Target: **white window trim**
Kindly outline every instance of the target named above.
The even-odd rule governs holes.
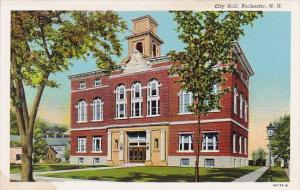
[[[247,154],[247,138],[244,138],[244,154]]]
[[[208,136],[206,136],[205,142],[205,146],[204,144],[203,141],[204,143],[204,135],[211,134],[211,133],[219,135],[219,133],[217,132],[203,132],[202,137],[202,138],[201,152],[218,152],[220,151],[219,148],[217,150],[217,146],[219,143],[217,140],[216,136],[213,136],[213,148],[212,150],[208,150]],[[204,148],[205,147],[205,150]]]
[[[233,134],[233,140],[232,138],[233,144],[233,153],[236,153],[236,134]]]
[[[82,100],[78,102],[77,106],[75,106],[77,109],[77,123],[83,123],[87,122],[87,109],[88,103],[87,105],[86,101]],[[81,113],[82,109],[81,111],[81,106],[83,106],[83,113]],[[83,118],[80,117],[83,115]]]
[[[183,90],[180,90],[179,95],[179,111],[178,115],[191,114],[192,114],[194,113],[190,111],[186,111],[185,113],[184,109],[185,111],[185,106],[184,97],[187,93],[189,96],[189,102],[186,104],[189,106],[191,106],[193,101],[193,97],[191,92],[187,92]]]
[[[179,133],[178,136],[179,140],[178,138],[178,148],[177,152],[194,152],[193,148],[192,150],[193,140],[193,134],[191,133]],[[184,136],[187,136],[188,134],[188,142],[189,146],[188,150],[184,150]],[[182,149],[180,149],[180,144],[182,144]]]
[[[234,110],[233,110],[236,115],[237,113],[237,100],[238,94],[236,86],[234,89]]]
[[[95,99],[91,105],[93,108],[93,117],[92,122],[101,121],[103,121],[103,107],[104,103],[100,98],[96,98],[98,99]],[[95,105],[96,101],[99,101],[100,111],[99,109],[100,113],[100,118],[98,119],[96,118]]]
[[[160,88],[158,87],[160,87],[159,82],[157,80],[153,80],[148,83],[147,94],[147,117],[153,117],[160,116],[160,105],[159,107],[160,101],[159,103],[160,99],[160,90],[159,92]],[[157,94],[152,96],[151,91],[152,93],[151,84],[155,83],[156,84],[156,88]],[[156,102],[156,114],[152,114],[151,111],[152,113],[152,107],[151,102],[154,101]]]
[[[245,99],[244,113],[244,119],[247,123],[248,119],[248,104],[246,100]]]
[[[129,118],[138,118],[142,117],[142,101],[143,103],[142,88],[141,83],[138,82],[132,85],[131,94],[131,117]],[[135,91],[136,93],[135,88],[137,86],[139,86],[139,89],[140,97],[135,97]],[[139,105],[139,114],[137,115],[135,115],[135,104],[138,103]]]
[[[92,153],[101,153],[102,151],[102,137],[93,137],[93,146]],[[99,140],[99,151],[95,150],[96,148],[96,143],[95,145],[96,140]]]
[[[244,112],[243,108],[244,100],[242,93],[240,96],[240,118],[243,118],[243,110]]]
[[[116,106],[115,108],[116,112],[115,119],[122,119],[127,118],[127,111],[126,113],[127,105],[127,93],[126,89],[124,85],[121,85],[116,88]],[[122,117],[120,117],[120,105],[124,105],[124,116]],[[124,99],[120,99],[119,96],[121,87],[122,88],[124,89]]]
[[[86,137],[78,137],[77,140],[77,153],[86,153]],[[83,149],[82,151],[81,148],[82,144],[84,148]]]
[[[94,87],[100,87],[102,84],[102,82],[100,78],[96,79],[94,81]],[[99,80],[99,84],[95,84],[98,82]]]
[[[86,82],[84,81],[80,81],[79,84],[79,89],[85,89],[86,87]]]
[[[242,136],[240,136],[239,139],[239,154],[242,154]]]

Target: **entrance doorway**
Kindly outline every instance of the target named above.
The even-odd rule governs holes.
[[[146,132],[144,131],[140,131],[136,132],[129,132],[127,133],[128,137],[128,157],[129,163],[142,163],[146,161]]]

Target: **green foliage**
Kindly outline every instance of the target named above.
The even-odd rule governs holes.
[[[10,135],[19,135],[18,125],[17,122],[16,115],[14,111],[10,110]]]
[[[46,158],[47,148],[47,144],[44,138],[44,135],[47,130],[48,130],[49,126],[49,124],[44,120],[38,118],[35,123],[34,133],[33,142],[33,162],[35,163],[45,159]]]
[[[170,74],[179,76],[178,83],[180,83],[182,89],[193,93],[194,99],[197,101],[189,109],[196,114],[206,114],[213,109],[220,108],[219,101],[221,96],[230,91],[227,87],[222,87],[225,81],[222,74],[233,71],[233,65],[228,65],[228,63],[232,61],[234,57],[232,53],[233,44],[238,40],[240,36],[244,35],[244,31],[243,27],[247,25],[252,25],[253,21],[260,16],[262,16],[261,12],[219,12],[206,11],[202,12],[182,11],[173,12],[179,34],[179,39],[183,41],[186,46],[183,51],[179,52],[171,51],[168,55],[172,61],[177,62],[170,70]],[[219,84],[219,89],[218,93],[211,93],[215,84]]]
[[[70,160],[70,148],[68,145],[67,148],[65,152],[64,153],[64,157],[67,162]]]
[[[57,87],[57,82],[50,80],[46,77],[49,73],[61,72],[67,70],[70,65],[70,59],[85,59],[89,56],[95,59],[98,67],[109,72],[116,67],[111,58],[112,55],[120,56],[122,50],[119,39],[117,37],[117,33],[121,31],[126,27],[125,22],[121,20],[117,14],[111,11],[102,12],[98,11],[93,12],[89,11],[14,11],[12,14],[12,32],[11,47],[16,56],[17,64],[17,68],[19,76],[14,75],[11,77],[19,77],[28,85],[36,87],[42,84],[52,87]]]
[[[10,141],[10,146],[11,148],[16,147],[21,147],[21,143],[18,141]]]
[[[279,120],[274,121],[273,124],[276,127],[274,135],[272,138],[271,143],[272,141],[272,154],[278,156],[276,157],[281,158],[286,162],[289,158],[290,160],[290,117],[289,115],[285,115],[285,116],[279,118]]]
[[[262,160],[262,161],[266,160],[266,158],[267,154],[265,150],[261,148],[259,148],[256,152],[257,156],[257,160]]]

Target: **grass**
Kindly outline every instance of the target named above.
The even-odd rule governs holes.
[[[74,172],[67,172],[61,173],[45,174],[44,176],[63,178],[83,179],[88,180],[110,181],[131,182],[192,182],[194,177],[194,168],[182,167],[154,167],[141,167],[121,168],[115,169],[97,170]],[[254,166],[246,166],[248,167],[232,168],[200,168],[200,181],[205,182],[228,182],[233,180],[255,170],[260,167]]]
[[[94,166],[86,165],[75,165],[64,163],[52,164],[48,164],[44,163],[46,164],[34,164],[33,167],[33,171],[36,172],[53,171],[60,170],[77,169],[85,168],[96,167],[104,167],[101,165]],[[20,173],[21,171],[21,165],[13,164],[11,164],[10,167],[10,173],[13,174]]]
[[[274,167],[272,167],[272,182],[289,182],[288,176],[286,174],[283,168],[282,168],[278,166]],[[270,182],[270,178],[268,174],[268,171],[267,171],[256,181],[259,182]]]

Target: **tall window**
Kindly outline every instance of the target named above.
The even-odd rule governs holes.
[[[87,121],[87,105],[85,101],[84,100],[80,100],[82,101],[79,101],[77,107],[78,113],[78,117],[77,121],[79,122],[83,122]]]
[[[138,50],[142,55],[143,53],[143,46],[142,42],[138,42],[136,45],[136,50]]]
[[[159,88],[159,84],[157,80],[151,80],[148,84],[147,101],[147,115],[150,116],[156,116],[160,114],[160,103]]]
[[[248,117],[248,104],[246,100],[245,101],[244,114],[244,118],[247,123]]]
[[[204,133],[203,135],[202,146],[202,150],[207,151],[213,151],[218,150],[218,133]]]
[[[78,141],[77,152],[86,152],[86,138],[84,137],[78,137]]]
[[[236,134],[233,134],[232,142],[233,148],[232,146],[233,152],[234,153],[236,153]]]
[[[237,104],[238,92],[236,86],[234,89],[234,107],[233,105],[234,109],[234,113],[237,114]]]
[[[242,93],[240,96],[240,118],[243,118],[243,110],[244,112],[243,108],[244,100]]]
[[[126,89],[124,85],[121,85],[116,88],[116,118],[125,118],[126,116]]]
[[[193,151],[193,147],[192,134],[179,134],[179,151]]]
[[[98,98],[94,100],[92,105],[93,107],[93,120],[95,121],[99,121],[103,120],[103,103],[101,99],[99,98]]]
[[[152,46],[152,56],[155,57],[156,57],[156,50],[157,52],[156,48],[157,50],[156,46],[157,47],[155,43],[153,43]]]
[[[142,112],[142,94],[141,83],[137,82],[132,85],[131,94],[131,117],[140,117]]]
[[[93,137],[93,152],[101,152],[102,150],[102,145],[101,147],[102,142],[102,138],[100,137]]]
[[[242,136],[240,136],[239,139],[239,154],[243,153],[242,152]]]
[[[247,154],[247,138],[244,138],[244,154]]]
[[[180,91],[179,106],[179,113],[190,113],[189,108],[188,110],[188,106],[191,106],[193,97],[192,98],[192,94],[191,92],[187,92],[182,90]]]

